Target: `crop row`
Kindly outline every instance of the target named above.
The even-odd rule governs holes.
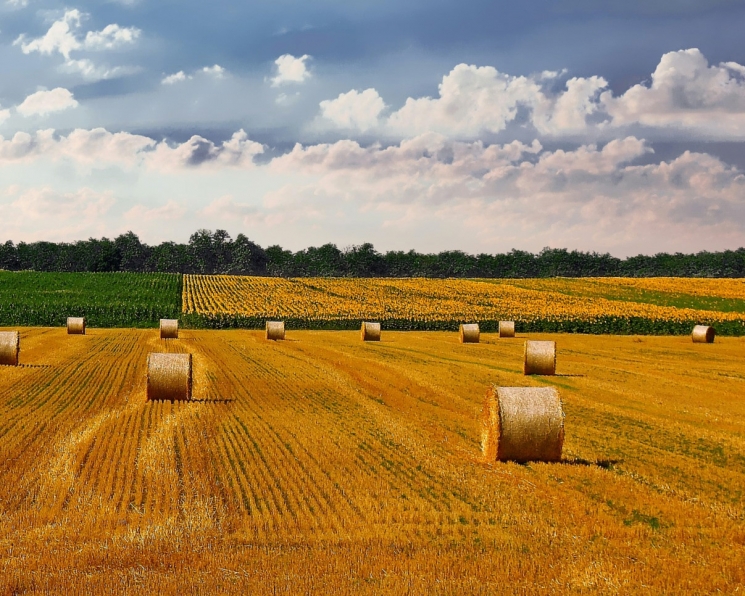
[[[738,312],[675,307],[622,299],[613,300],[596,295],[574,295],[564,289],[526,288],[526,280],[495,283],[476,280],[315,278],[291,279],[223,276],[185,276],[182,320],[188,326],[206,328],[260,328],[269,319],[283,319],[290,328],[307,329],[350,329],[358,327],[362,320],[379,320],[390,330],[455,330],[461,322],[479,322],[483,331],[496,330],[499,320],[515,320],[519,331],[606,333],[679,334],[690,333],[691,327],[696,323],[713,325],[721,335],[745,335],[745,314]]]

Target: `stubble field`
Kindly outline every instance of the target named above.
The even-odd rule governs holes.
[[[690,338],[532,334],[558,341],[558,377],[522,376],[523,337],[508,340],[484,333],[480,345],[462,345],[448,332],[385,332],[379,344],[362,343],[354,331],[289,331],[285,342],[267,342],[260,331],[182,331],[180,341],[161,341],[154,330],[90,329],[87,336],[66,336],[64,329],[22,329],[21,367],[0,367],[0,593],[58,592],[67,594],[242,593],[619,593],[734,592],[745,589],[745,338],[720,338],[712,345],[692,344]],[[489,383],[510,386],[550,384],[559,388],[566,413],[566,440],[562,464],[485,464],[480,453],[480,409]],[[146,355],[152,351],[191,352],[194,359],[194,402],[146,403]]]

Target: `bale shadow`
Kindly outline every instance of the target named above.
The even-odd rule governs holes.
[[[622,464],[624,460],[618,459],[601,459],[593,461],[583,459],[583,458],[574,457],[570,459],[562,459],[560,463],[568,465],[591,467],[598,467],[607,470],[618,464]]]
[[[198,403],[231,403],[237,401],[234,399],[217,399],[207,398],[197,399],[193,398],[187,401]]]
[[[17,367],[20,368],[53,368],[53,365],[47,364],[18,364]]]
[[[560,377],[586,377],[586,375],[582,374],[569,374],[561,373],[557,373],[553,376]]]

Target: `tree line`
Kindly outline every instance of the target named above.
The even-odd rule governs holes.
[[[167,242],[152,246],[142,243],[135,233],[129,232],[112,240],[105,238],[66,243],[39,242],[14,244],[11,240],[0,245],[0,269],[58,272],[156,272],[303,277],[327,276],[346,277],[473,277],[500,278],[616,276],[627,277],[669,276],[690,277],[745,277],[745,249],[711,252],[640,255],[623,259],[606,254],[546,248],[536,254],[518,250],[500,254],[470,254],[460,251],[447,251],[436,254],[423,254],[412,250],[381,253],[368,243],[341,249],[332,243],[293,252],[276,245],[263,248],[240,233],[234,240],[225,230],[212,231],[203,229],[192,234],[187,244]]]

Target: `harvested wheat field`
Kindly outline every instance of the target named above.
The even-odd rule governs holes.
[[[524,334],[509,340],[484,332],[480,343],[463,345],[454,332],[384,332],[381,342],[360,342],[359,331],[288,331],[285,342],[266,342],[263,331],[180,331],[179,341],[161,341],[156,330],[88,330],[85,336],[69,338],[64,328],[23,328],[19,367],[0,366],[0,593],[131,594],[406,593],[416,594],[737,592],[745,586],[745,339],[724,337],[711,344],[694,344],[689,337],[634,337],[532,334],[531,339],[556,341],[559,357],[556,377],[523,377]],[[485,393],[491,386],[551,386],[559,389],[566,417],[562,463],[484,463],[481,456],[480,415]],[[180,352],[193,354],[193,402],[146,402],[146,366],[149,352]]]

